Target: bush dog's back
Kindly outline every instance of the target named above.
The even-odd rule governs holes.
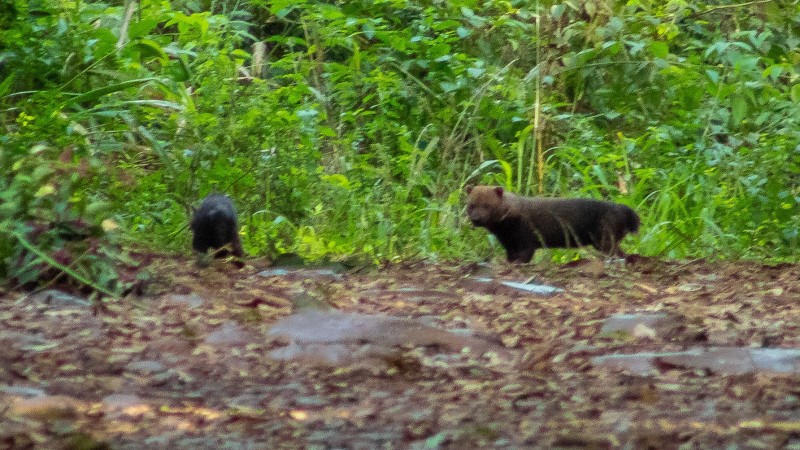
[[[475,226],[484,227],[496,236],[505,249],[509,262],[528,263],[537,248],[569,248],[590,245],[609,255],[625,255],[618,245],[626,234],[638,232],[640,221],[638,215],[628,206],[612,202],[590,199],[580,199],[536,198],[519,196],[509,192],[498,186],[477,186],[468,189],[469,197],[467,211],[468,217]]]

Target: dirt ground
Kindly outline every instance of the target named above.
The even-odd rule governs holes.
[[[225,448],[620,448],[800,448],[800,363],[776,370],[736,370],[738,359],[706,367],[651,358],[652,370],[638,372],[600,364],[595,357],[642,352],[668,352],[711,347],[800,349],[800,264],[768,266],[750,262],[658,261],[643,259],[628,264],[588,260],[566,265],[529,266],[408,263],[346,271],[302,269],[261,273],[267,266],[255,261],[240,269],[221,263],[200,270],[187,259],[157,257],[148,265],[154,276],[142,296],[105,302],[102,309],[72,297],[14,292],[0,293],[0,448],[220,449]],[[458,338],[448,345],[413,338],[414,328],[372,326],[370,334],[350,339],[339,362],[275,356],[292,341],[271,332],[272,326],[291,314],[309,310],[409,317],[424,327],[449,330]],[[639,324],[627,330],[602,331],[613,314],[642,312],[663,313],[663,322]],[[497,284],[499,280],[540,283],[564,289],[553,295],[537,295]],[[393,336],[409,341],[374,353],[372,342]],[[484,342],[484,350],[460,349],[453,342]]]

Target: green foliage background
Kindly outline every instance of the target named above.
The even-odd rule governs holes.
[[[0,7],[0,251],[3,277],[34,270],[34,264],[18,264],[25,254],[21,240],[34,222],[59,223],[81,218],[97,225],[108,218],[120,226],[124,238],[162,249],[188,251],[188,206],[214,189],[230,194],[239,208],[245,249],[268,256],[291,250],[313,258],[360,253],[374,258],[429,257],[480,259],[492,254],[487,233],[469,228],[463,216],[463,187],[470,182],[497,183],[526,194],[610,198],[633,206],[644,218],[640,235],[626,242],[629,250],[662,257],[708,256],[796,260],[800,239],[800,4],[790,1],[755,1],[736,5],[720,1],[663,0],[469,1],[158,0],[91,2],[80,0],[9,0]],[[35,242],[46,255],[65,244],[57,236]]]

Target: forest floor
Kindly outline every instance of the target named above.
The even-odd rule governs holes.
[[[627,263],[587,259],[565,265],[450,264],[408,263],[346,271],[339,267],[271,269],[256,259],[240,269],[219,261],[201,270],[187,258],[141,256],[155,275],[142,295],[104,303],[103,308],[53,290],[39,293],[0,292],[0,448],[150,449],[331,448],[721,448],[733,444],[743,448],[800,448],[800,377],[800,284],[800,264],[769,266],[750,262],[660,261],[643,258]],[[504,285],[500,281],[529,282],[559,287],[561,292],[538,294]]]

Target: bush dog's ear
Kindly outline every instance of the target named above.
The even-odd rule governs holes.
[[[502,198],[503,196],[504,191],[502,187],[498,186],[494,188],[494,191],[498,197],[498,198]]]
[[[465,187],[465,189],[467,194],[469,195],[473,189],[474,187],[474,185],[470,184]]]

